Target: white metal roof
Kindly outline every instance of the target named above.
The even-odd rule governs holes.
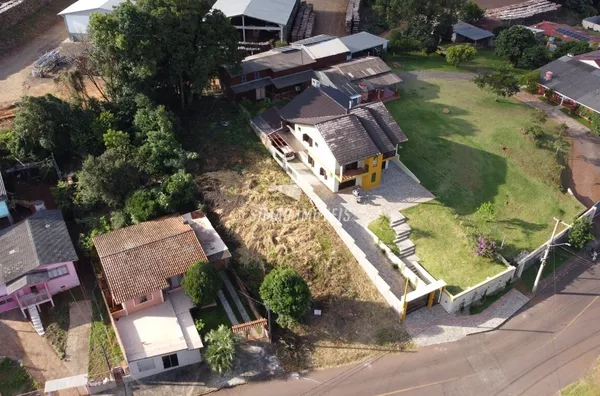
[[[284,25],[288,22],[297,0],[218,0],[211,9],[217,9],[221,11],[228,17],[234,17],[243,15],[269,22]]]
[[[340,39],[344,45],[349,48],[352,53],[354,53],[382,45],[388,42],[388,40],[382,38],[374,35],[367,32],[361,32],[349,36],[341,37]]]
[[[339,54],[350,52],[349,48],[338,38],[335,38],[330,40],[311,45],[306,47],[306,49],[313,58],[314,59],[318,59]]]
[[[111,12],[113,11],[115,7],[126,1],[124,0],[79,0],[68,7],[59,13],[58,15],[62,15],[98,10],[103,10]]]

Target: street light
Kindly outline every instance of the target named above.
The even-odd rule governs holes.
[[[551,247],[566,246],[572,246],[568,243],[564,243],[556,244],[547,243],[545,251],[541,261],[540,267],[533,285],[532,292],[536,292],[538,285],[540,279]],[[555,222],[555,226],[551,237],[549,242],[552,242],[556,233],[557,228],[560,221],[559,219],[554,218]]]

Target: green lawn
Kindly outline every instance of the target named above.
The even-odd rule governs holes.
[[[566,108],[561,108],[560,110],[568,116],[573,119],[577,121],[586,127],[590,129],[592,129],[592,125],[590,121],[584,118],[577,114],[572,113]]]
[[[523,250],[532,251],[548,238],[552,230],[554,216],[569,220],[584,209],[574,198],[559,191],[560,171],[552,147],[556,125],[548,123],[541,147],[537,147],[530,138],[522,134],[521,128],[530,123],[531,108],[512,99],[495,102],[493,95],[480,90],[470,81],[426,79],[403,82],[402,99],[389,103],[388,107],[410,140],[400,148],[400,158],[438,199],[403,212],[413,230],[410,238],[416,245],[421,262],[434,276],[446,280],[450,292],[457,293],[499,272],[505,267],[491,260],[474,256],[473,237],[480,233],[491,236],[500,244],[504,241],[501,253],[510,260]],[[492,202],[494,210],[493,218],[486,221],[476,212],[481,203]]]
[[[375,220],[371,222],[368,226],[369,230],[375,234],[379,239],[382,242],[387,246],[395,253],[399,253],[399,249],[397,245],[393,242],[396,237],[396,233],[391,226],[389,218],[387,216],[381,215]]]
[[[552,274],[557,270],[571,258],[573,258],[573,254],[566,251],[562,248],[558,247],[553,249],[550,253],[545,267],[542,273],[541,279],[544,279]],[[538,272],[540,263],[538,261],[522,273],[521,279],[526,286],[528,290],[532,290],[534,282]]]
[[[220,326],[219,325],[223,324],[229,327],[232,325],[222,305],[218,300],[216,306],[200,309],[193,309],[191,312],[194,320],[200,319],[204,322],[204,326],[200,334],[203,340],[205,334],[211,330],[216,329]]]
[[[475,59],[471,62],[465,64],[457,68],[447,63],[446,58],[438,54],[427,55],[421,52],[417,52],[401,55],[393,55],[389,54],[386,60],[396,71],[419,71],[417,70],[464,72],[477,72],[481,70],[485,70],[494,69],[507,62],[507,60],[495,55],[492,49],[480,49]],[[519,75],[527,73],[529,71],[524,69],[513,68],[514,72]],[[399,68],[394,67],[393,62],[397,62],[400,66]]]
[[[36,390],[38,387],[34,380],[28,373],[25,368],[20,365],[19,363],[8,358],[2,358],[0,361],[0,391],[3,396],[11,396],[29,392]]]

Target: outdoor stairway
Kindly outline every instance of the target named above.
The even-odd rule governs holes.
[[[400,250],[400,253],[397,255],[401,258],[405,258],[407,257],[415,254],[416,248],[413,242],[409,239],[405,239],[398,242],[396,244]]]
[[[411,229],[407,224],[403,223],[395,226],[391,226],[396,233],[396,238],[394,239],[394,243],[398,243],[409,238],[409,236],[412,230]]]
[[[26,308],[29,310],[29,313],[32,325],[36,331],[42,337],[45,333],[38,310],[36,305],[30,305]]]

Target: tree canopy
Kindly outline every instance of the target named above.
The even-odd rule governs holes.
[[[557,44],[556,48],[553,53],[554,58],[557,59],[568,54],[575,55],[583,54],[591,51],[592,50],[588,43],[581,41],[565,41]]]
[[[280,267],[272,270],[264,279],[260,289],[260,295],[267,307],[277,314],[277,323],[284,327],[289,327],[298,321],[308,310],[310,305],[311,297],[310,289],[304,279],[291,267]]]
[[[235,359],[235,338],[231,329],[226,326],[221,324],[217,329],[213,329],[205,336],[205,340],[208,344],[205,356],[206,361],[211,369],[220,375],[232,369],[233,362]]]
[[[221,289],[223,282],[217,272],[210,263],[203,261],[198,261],[190,266],[185,275],[183,282],[183,286],[186,294],[195,304],[200,306],[212,303],[215,299],[218,291]]]
[[[481,89],[488,89],[496,95],[496,101],[500,97],[509,97],[519,92],[519,84],[515,75],[511,73],[508,65],[502,65],[498,70],[488,73],[480,73],[474,80],[475,84]]]
[[[497,37],[495,41],[496,48],[495,51],[498,56],[506,56],[514,67],[518,66],[524,53],[528,48],[539,45],[533,33],[524,27],[519,25],[516,25],[502,31]]]
[[[479,20],[484,17],[485,11],[475,3],[470,1],[463,5],[463,6],[460,10],[459,16],[462,21],[469,23],[475,22]]]
[[[468,62],[473,60],[477,54],[477,50],[472,46],[468,44],[460,45],[451,46],[447,49],[446,54],[446,59],[448,63],[453,65],[457,67],[462,63]]]
[[[159,103],[179,103],[183,107],[190,103],[210,82],[217,74],[219,66],[226,64],[236,65],[240,61],[237,50],[238,35],[236,30],[222,12],[215,10],[211,12],[207,2],[194,0],[140,0],[134,3],[130,2],[121,3],[112,13],[92,15],[89,26],[91,42],[91,61],[106,81],[108,95],[122,99],[141,93]]]
[[[519,66],[528,69],[536,69],[550,62],[552,58],[552,56],[548,50],[544,47],[540,45],[536,45],[525,49],[519,62]]]

